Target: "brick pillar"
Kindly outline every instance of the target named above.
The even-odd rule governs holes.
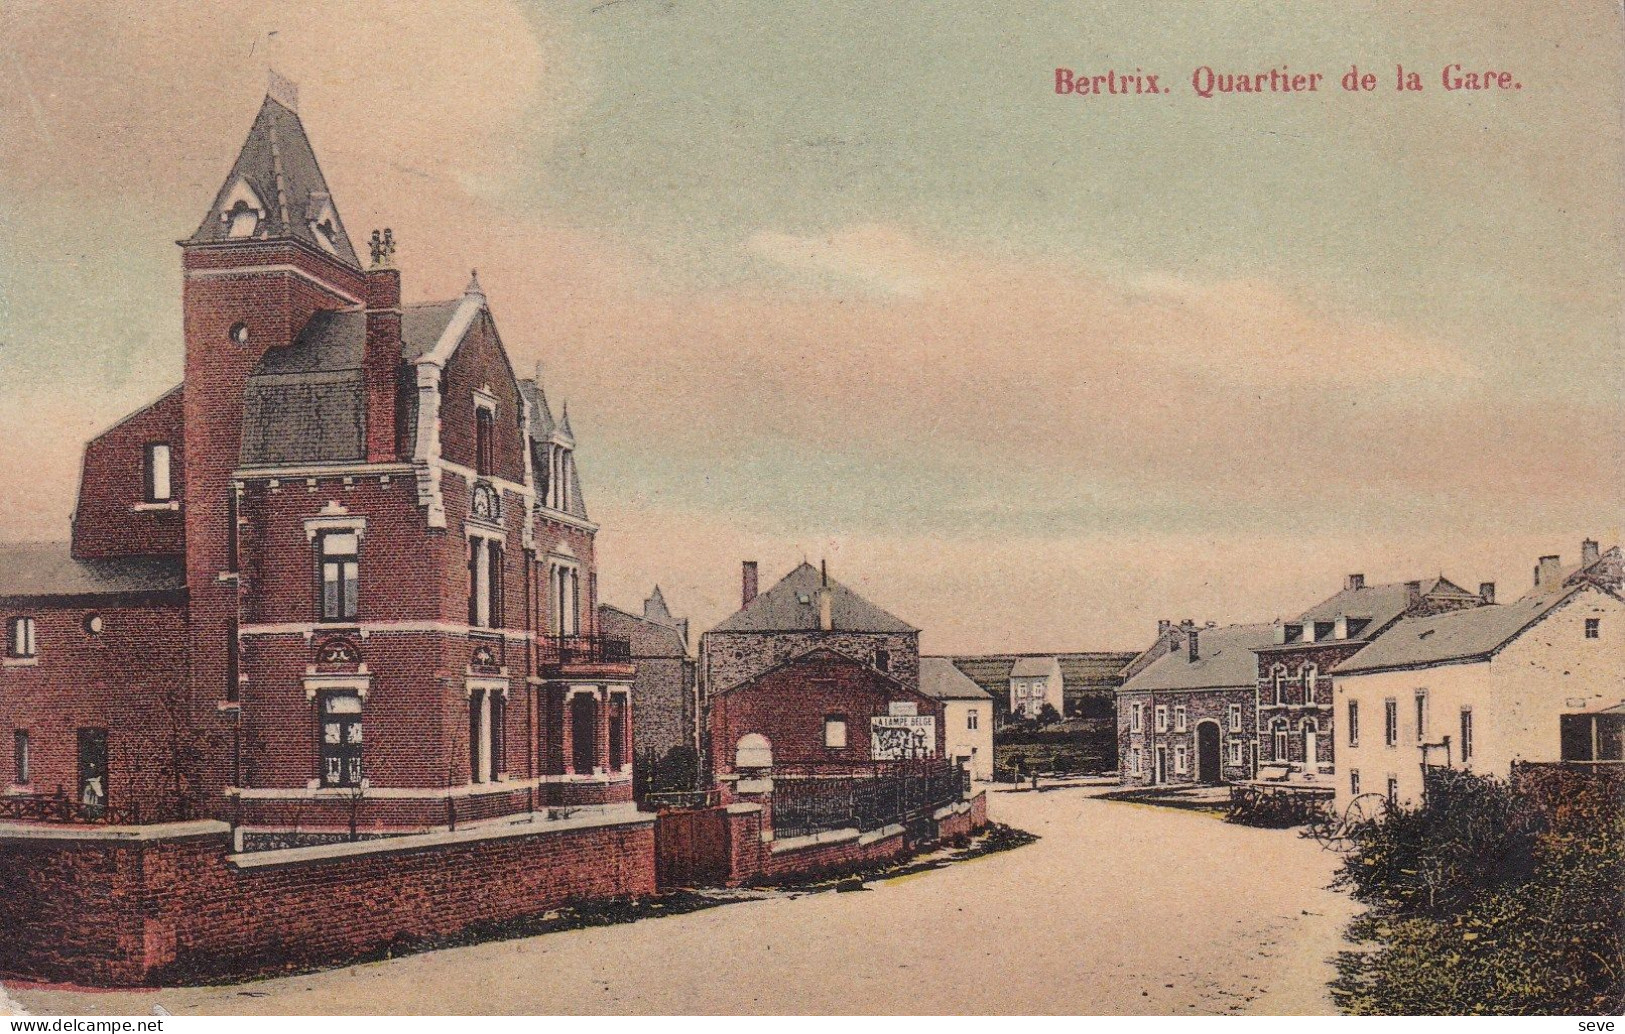
[[[362,366],[365,406],[366,453],[369,462],[388,462],[397,459],[396,415],[402,331],[401,282],[399,271],[393,268],[374,268],[364,273],[366,330]]]
[[[595,698],[595,711],[596,725],[598,732],[595,745],[595,766],[606,774],[610,771],[609,752],[610,710],[607,687],[600,686],[599,696]]]

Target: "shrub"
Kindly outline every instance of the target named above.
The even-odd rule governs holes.
[[[1523,1014],[1618,1015],[1625,1002],[1625,908],[1619,888],[1625,885],[1625,803],[1602,782],[1576,780],[1545,800],[1504,782],[1453,774],[1430,783],[1427,804],[1353,831],[1357,848],[1346,860],[1337,880],[1372,908],[1352,925],[1350,937],[1375,943],[1375,950],[1340,954],[1333,994],[1344,1011],[1368,1014]]]

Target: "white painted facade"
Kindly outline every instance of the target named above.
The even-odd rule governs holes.
[[[1561,760],[1560,715],[1599,711],[1625,702],[1625,602],[1591,586],[1550,611],[1486,657],[1409,668],[1334,675],[1337,807],[1345,810],[1355,795],[1355,779],[1361,793],[1388,794],[1391,779],[1397,803],[1415,805],[1421,796],[1422,742],[1436,745],[1428,750],[1430,764],[1444,763],[1448,736],[1449,765],[1505,779],[1513,761],[1551,762]],[[1462,759],[1463,712],[1470,714],[1471,755]],[[1389,743],[1386,715],[1390,701],[1396,710],[1397,736]],[[1595,622],[1594,637],[1588,637],[1587,622]],[[1358,709],[1358,720],[1351,720],[1350,704]],[[1422,729],[1418,732],[1420,696]]]
[[[991,781],[993,773],[993,700],[948,699],[943,701],[945,729],[945,748],[947,756],[952,759],[968,758],[973,779],[980,781]]]
[[[1010,675],[1010,711],[1012,715],[1035,719],[1047,703],[1059,714],[1064,714],[1063,679],[1058,659],[1053,657],[1043,658],[1019,658]]]

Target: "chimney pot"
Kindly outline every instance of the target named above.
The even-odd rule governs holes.
[[[754,561],[743,561],[742,566],[742,607],[750,604],[758,594],[759,577],[758,572],[758,563]]]
[[[1346,590],[1358,590],[1364,588],[1364,575],[1361,573],[1352,573],[1347,576],[1346,585]]]
[[[1487,605],[1495,603],[1495,582],[1482,582],[1479,587],[1479,595]]]
[[[1535,570],[1535,586],[1548,585],[1556,579],[1561,567],[1561,560],[1560,555],[1548,555],[1539,557],[1537,568]]]
[[[1599,544],[1596,540],[1586,539],[1582,543],[1582,552],[1581,565],[1587,567],[1596,562],[1599,558]]]

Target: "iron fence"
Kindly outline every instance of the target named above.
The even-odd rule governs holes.
[[[7,795],[0,798],[0,821],[37,822],[75,824],[137,825],[142,823],[185,821],[194,817],[192,809],[183,802],[143,808],[139,800],[128,805],[88,804],[60,791],[54,794]]]
[[[545,667],[580,664],[632,664],[630,640],[624,637],[597,634],[552,636],[538,639],[538,665]]]
[[[774,773],[773,822],[776,836],[787,837],[807,835],[832,829],[853,828],[865,832],[894,824],[906,824],[967,796],[968,780],[963,767],[941,763],[933,765],[913,765],[878,767],[867,772],[849,772],[843,775]]]

